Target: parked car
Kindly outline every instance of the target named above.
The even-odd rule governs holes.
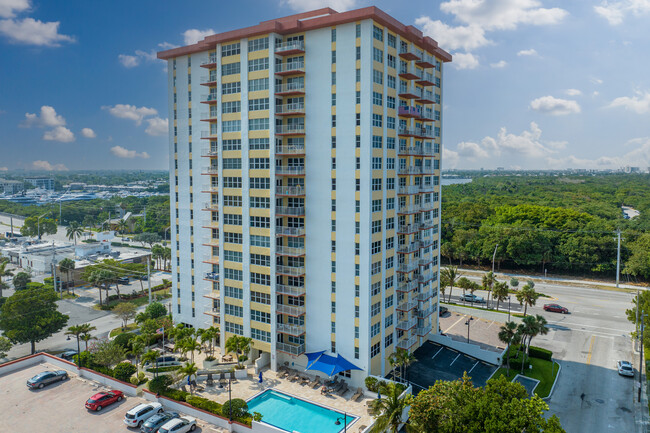
[[[568,314],[569,310],[565,307],[563,307],[557,304],[546,304],[542,307],[545,311],[558,312],[564,314]]]
[[[485,299],[482,297],[469,293],[461,296],[461,300],[474,303],[485,303]]]
[[[114,403],[121,401],[124,397],[122,391],[116,390],[112,390],[110,391],[97,393],[87,400],[85,407],[90,410],[97,411],[101,411],[105,407]]]
[[[67,350],[58,355],[60,358],[65,360],[72,361],[75,355],[76,356],[77,355],[77,351],[75,350]]]
[[[440,306],[439,309],[439,316],[443,316],[448,310],[448,308],[443,306]]]
[[[156,362],[153,365],[149,362],[145,363],[144,366],[146,368],[159,367],[178,366],[182,365],[180,361],[174,356],[162,356],[157,358]]]
[[[57,382],[67,380],[69,377],[67,371],[61,370],[56,371],[46,371],[39,373],[26,381],[27,387],[31,389],[34,388],[42,389],[45,386]]]
[[[129,281],[129,277],[119,277],[117,280],[118,283],[121,284],[128,284],[130,280]]]
[[[144,422],[140,428],[141,433],[156,433],[159,428],[171,420],[179,417],[179,414],[175,412],[163,412],[155,414],[149,418]]]
[[[634,377],[634,370],[632,365],[630,362],[622,360],[618,360],[617,363],[618,374],[623,376]]]
[[[140,427],[143,423],[145,421],[155,414],[163,412],[162,404],[155,402],[154,403],[140,404],[127,411],[124,418],[123,422],[129,427]]]
[[[194,431],[196,428],[196,419],[188,416],[184,416],[182,417],[173,419],[169,421],[161,427],[159,428],[158,433],[185,433],[189,431]]]

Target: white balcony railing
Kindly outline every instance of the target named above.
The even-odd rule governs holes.
[[[303,306],[295,306],[280,304],[278,304],[276,308],[276,312],[279,314],[283,314],[293,316],[299,316],[305,314],[305,307]]]

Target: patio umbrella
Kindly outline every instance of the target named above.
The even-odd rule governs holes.
[[[325,351],[320,351],[306,354],[308,361],[306,370],[315,370],[323,372],[329,376],[333,376],[341,372],[352,370],[362,370],[347,360],[339,354],[336,357],[325,354]]]

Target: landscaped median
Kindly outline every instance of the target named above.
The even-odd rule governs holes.
[[[493,377],[504,376],[512,381],[518,374],[540,381],[534,390],[535,394],[542,398],[546,398],[550,396],[551,391],[559,373],[560,368],[558,363],[552,360],[552,352],[532,345],[529,350],[529,355],[524,363],[522,373],[522,354],[518,346],[512,346],[509,351],[511,356],[510,361],[510,369],[508,373],[507,366],[500,367],[494,374]],[[504,358],[504,366],[506,362]]]

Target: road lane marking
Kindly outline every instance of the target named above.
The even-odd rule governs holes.
[[[460,352],[454,359],[451,363],[450,366],[454,364],[453,363],[458,359],[459,356],[460,358]]]
[[[432,357],[431,359],[434,359],[444,348],[445,347],[441,347]]]
[[[592,351],[594,343],[596,337],[594,336],[592,336],[588,353],[586,365],[590,365],[592,355]]]
[[[479,364],[478,360],[474,365],[467,373],[469,375],[474,368]]]

